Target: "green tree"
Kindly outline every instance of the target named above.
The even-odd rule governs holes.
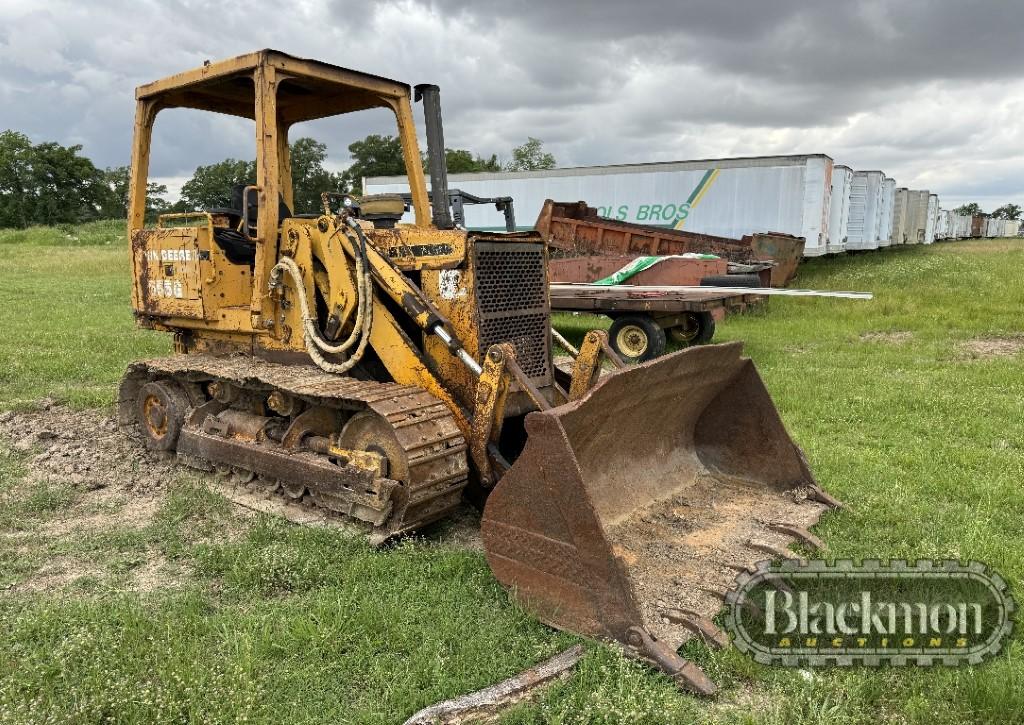
[[[177,207],[186,210],[197,210],[231,206],[232,187],[239,184],[252,185],[256,184],[256,166],[254,161],[237,160],[229,158],[214,164],[198,167],[192,177],[182,186],[180,203]]]
[[[371,134],[361,141],[356,141],[349,145],[348,149],[353,159],[353,164],[345,171],[345,177],[356,194],[362,194],[362,181],[364,177],[377,176],[404,175],[406,171],[400,139],[396,137]]]
[[[491,172],[499,172],[503,171],[503,167],[496,154],[492,154],[489,158],[485,158],[478,156],[476,157],[476,161],[479,167],[478,171]]]
[[[87,158],[79,154],[82,147],[78,145],[66,147],[54,142],[45,142],[35,146],[33,150],[33,185],[36,196],[33,221],[38,224],[51,225],[61,223],[76,223],[101,217],[101,209],[109,194],[109,190],[104,183],[103,173]]]
[[[318,213],[322,210],[321,194],[325,191],[337,191],[344,192],[347,188],[347,181],[343,174],[333,173],[325,169],[323,164],[327,157],[327,146],[311,138],[305,137],[297,140],[290,145],[291,166],[294,202],[293,213],[300,214]]]
[[[467,173],[487,171],[501,171],[502,167],[495,153],[486,159],[465,149],[451,149],[445,148],[445,154],[448,173]],[[427,162],[424,158],[424,169],[427,170]]]
[[[124,166],[104,169],[104,181],[111,192],[101,211],[103,218],[127,219],[129,202],[130,172],[130,167]],[[148,219],[169,209],[169,204],[164,198],[168,192],[166,185],[150,181],[147,185],[146,213]]]
[[[512,150],[512,159],[505,168],[509,171],[518,171],[556,168],[556,159],[551,153],[543,152],[543,141],[529,136],[527,142]]]
[[[1018,220],[1022,212],[1021,205],[1011,204],[1006,204],[996,209],[991,216],[995,218],[1013,220]]]
[[[346,182],[343,174],[332,173],[324,168],[323,164],[327,157],[327,146],[309,137],[302,137],[289,144],[293,191],[294,214],[318,213],[321,208],[321,194],[325,191],[344,191]],[[256,182],[256,166],[254,161],[248,160],[227,159],[214,164],[198,167],[192,177],[182,186],[181,201],[174,207],[181,211],[231,206],[232,187],[241,184],[253,186]]]
[[[968,216],[984,214],[979,204],[972,202],[963,205],[954,210],[956,214]]]
[[[104,182],[103,173],[87,158],[80,155],[81,145],[66,147],[52,141],[33,145],[25,134],[8,130],[0,134],[0,226],[24,227],[33,224],[77,223],[101,217],[103,206],[109,201],[110,191]]]
[[[27,227],[31,222],[30,200],[31,192],[29,187],[31,182],[33,146],[26,135],[10,130],[0,133],[0,227]]]

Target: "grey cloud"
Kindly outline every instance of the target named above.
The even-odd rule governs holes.
[[[9,0],[0,6],[0,128],[18,128],[36,139],[78,143],[102,166],[128,162],[134,86],[202,63],[266,46],[415,83],[429,81],[442,85],[448,143],[483,154],[504,153],[530,135],[542,138],[565,166],[749,154],[824,152],[849,165],[884,169],[903,183],[940,178],[945,193],[1020,194],[1024,187],[1018,158],[1024,130],[1024,39],[1015,4],[858,0],[835,2],[776,1],[520,2],[489,0],[400,0],[373,4],[320,0],[285,5],[267,0],[249,0],[244,11],[210,0],[109,0],[85,3],[68,0]],[[252,127],[245,121],[190,112],[167,112],[158,119],[152,164],[154,176],[188,176],[197,164],[252,155]],[[362,114],[296,128],[328,143],[333,167],[347,164],[347,143],[370,132],[392,132],[394,124],[386,117]],[[972,159],[956,177],[948,172],[950,160]]]
[[[666,54],[695,61],[704,67],[760,77],[818,83],[852,81],[860,85],[882,85],[930,78],[1016,77],[1024,57],[1020,6],[1009,2],[970,3],[927,0],[862,0],[858,2],[808,2],[801,0],[726,2],[719,0],[658,0],[628,4],[615,0],[586,0],[582,2],[511,2],[497,0],[431,0],[438,12],[474,19],[481,28],[498,22],[517,25],[529,35],[551,37],[573,44],[594,40],[605,46],[618,42],[640,58]]]

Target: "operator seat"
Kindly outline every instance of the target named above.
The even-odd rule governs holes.
[[[244,234],[237,230],[243,218],[245,184],[237,184],[232,187],[231,207],[220,207],[207,210],[211,214],[228,216],[229,227],[215,227],[213,231],[213,240],[232,264],[246,264],[251,268],[255,266],[256,244],[249,238],[257,233],[258,207],[257,195],[250,194],[248,214],[249,227]],[[291,211],[279,194],[279,220],[283,220],[292,216]]]

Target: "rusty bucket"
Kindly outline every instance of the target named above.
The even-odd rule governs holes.
[[[497,577],[529,611],[551,626],[585,635],[620,641],[638,655],[656,663],[689,688],[707,694],[715,688],[696,667],[676,656],[676,649],[691,636],[714,631],[710,621],[739,570],[784,551],[795,536],[810,544],[820,543],[805,528],[817,521],[829,499],[817,486],[801,452],[790,437],[752,361],[741,356],[741,342],[691,348],[605,376],[580,400],[527,416],[525,450],[489,496],[483,515],[482,534],[489,564]]]

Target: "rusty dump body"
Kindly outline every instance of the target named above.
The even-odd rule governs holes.
[[[802,238],[780,233],[757,233],[738,239],[612,220],[599,216],[596,209],[585,202],[558,202],[549,199],[544,203],[534,227],[555,249],[574,254],[615,254],[672,255],[692,252],[716,254],[734,262],[774,261],[770,285],[783,287],[794,278],[803,253],[804,242]]]
[[[486,554],[495,574],[527,608],[555,627],[620,642],[629,652],[656,664],[694,692],[713,693],[715,685],[674,651],[692,630],[720,643],[722,636],[708,620],[734,571],[783,548],[815,520],[825,499],[785,429],[753,365],[735,344],[692,348],[631,368],[611,350],[605,331],[589,331],[578,350],[552,330],[547,241],[535,233],[491,234],[459,230],[448,217],[439,88],[425,84],[414,91],[424,106],[434,196],[429,200],[412,118],[413,90],[396,81],[265,50],[205,66],[138,88],[128,236],[134,275],[132,299],[138,325],[174,334],[175,355],[129,364],[120,388],[119,420],[138,431],[147,446],[229,479],[233,485],[360,522],[375,543],[421,529],[457,510],[465,491],[486,502],[482,527]],[[155,119],[163,109],[177,107],[236,115],[256,121],[257,183],[238,189],[237,206],[161,216],[154,228],[144,224],[148,163]],[[410,182],[415,224],[401,224],[404,200],[380,196],[356,200],[325,190],[317,213],[295,214],[287,132],[293,123],[371,108],[392,110]],[[571,351],[571,371],[554,366],[555,344]]]

